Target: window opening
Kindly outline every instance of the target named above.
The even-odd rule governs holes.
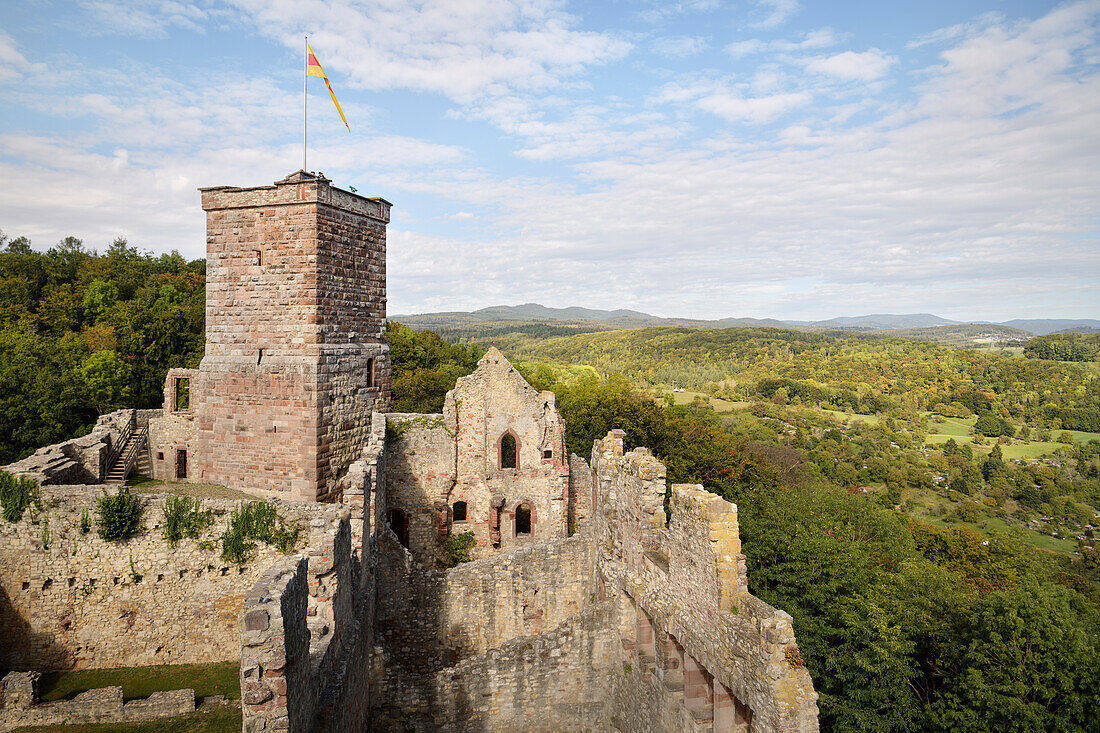
[[[467,502],[463,501],[458,501],[454,503],[452,510],[452,517],[454,522],[463,522],[467,521]]]
[[[553,455],[553,454],[552,450],[544,450],[543,453],[543,458],[546,459],[551,459]]]
[[[515,533],[517,536],[522,535],[530,535],[532,523],[531,508],[529,504],[523,503],[516,508],[515,515]]]
[[[371,358],[367,360],[366,371],[366,384],[367,388],[371,388],[375,387],[375,358]]]
[[[517,444],[515,436],[511,433],[507,433],[501,438],[499,447],[500,457],[500,467],[513,469],[517,468]]]
[[[187,451],[184,449],[178,449],[176,452],[176,479],[187,479]]]
[[[264,351],[261,347],[259,350],[258,348],[257,364],[259,365],[262,361],[264,353]]]
[[[189,411],[189,378],[177,378],[175,384],[175,411]]]

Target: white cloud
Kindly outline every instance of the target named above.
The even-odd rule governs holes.
[[[200,7],[200,3],[180,2],[173,0],[132,0],[125,2],[118,0],[79,0],[79,4],[92,15],[93,23],[84,28],[94,28],[100,32],[108,32],[144,38],[167,38],[167,31],[174,26],[195,32],[203,32],[203,24],[211,15],[207,8]]]
[[[14,81],[29,73],[42,73],[46,67],[40,63],[30,63],[19,50],[13,38],[0,29],[0,82]]]
[[[544,40],[557,37],[583,45],[586,31],[551,5],[502,3],[466,8],[352,5],[325,30],[333,42],[325,65],[350,62],[335,40],[351,43],[365,7],[398,37],[377,41],[384,63],[401,64],[396,50],[407,42],[413,62],[393,84],[460,99],[453,119],[491,121],[502,132],[499,147],[521,159],[493,169],[470,148],[375,129],[375,110],[344,99],[358,134],[320,127],[311,155],[335,180],[396,202],[388,269],[391,311],[412,312],[534,300],[552,305],[624,306],[673,315],[823,316],[871,310],[932,310],[946,316],[1001,318],[1019,315],[1094,315],[1100,307],[1097,189],[1100,181],[1100,72],[1087,60],[1097,58],[1097,2],[1063,6],[1032,22],[972,24],[946,35],[938,62],[920,73],[909,100],[876,97],[878,85],[845,83],[883,77],[895,63],[885,51],[821,53],[841,40],[833,30],[766,43],[756,52],[776,54],[747,76],[728,70],[704,70],[666,82],[645,100],[589,92],[584,69]],[[0,189],[0,223],[9,235],[29,234],[40,247],[73,233],[101,248],[121,233],[140,246],[201,256],[203,221],[196,186],[261,183],[279,178],[301,163],[297,135],[298,90],[228,75],[206,88],[187,79],[129,78],[119,70],[67,68],[50,63],[57,78],[77,79],[68,87],[0,86],[0,104],[62,115],[74,132],[0,133],[0,176],[19,183]],[[492,68],[469,87],[415,77],[463,58]],[[284,14],[280,27],[319,9],[308,0],[262,5]],[[486,19],[479,27],[460,28],[453,14]],[[523,64],[543,80],[520,80],[511,64]],[[887,66],[875,76],[859,69],[874,68],[872,52]],[[0,55],[17,47],[1,35]],[[415,19],[416,28],[403,29],[397,19]],[[761,134],[751,125],[780,122]]]
[[[762,97],[743,97],[735,93],[717,92],[700,98],[697,104],[701,109],[731,121],[743,121],[753,123],[763,123],[768,122],[794,109],[804,106],[812,100],[812,96],[804,92],[776,94]]]
[[[767,14],[764,18],[751,24],[750,27],[762,29],[772,29],[782,24],[799,10],[800,6],[797,0],[756,0],[757,6],[762,8]]]
[[[649,45],[655,53],[665,56],[682,58],[699,54],[709,48],[709,43],[706,38],[697,36],[670,36],[656,39]]]
[[[726,53],[735,58],[767,52],[795,52],[805,50],[824,48],[839,43],[840,39],[833,28],[820,28],[806,33],[799,40],[781,39],[776,39],[769,41],[764,41],[760,39],[750,39],[732,42],[725,47]]]
[[[448,0],[427,0],[414,4],[368,0],[336,6],[317,0],[231,0],[260,32],[277,40],[296,52],[302,48],[301,29],[312,28],[311,45],[322,57],[328,71],[343,74],[366,89],[407,89],[440,93],[462,104],[515,91],[552,89],[589,66],[603,64],[622,57],[632,48],[630,42],[609,34],[578,30],[576,18],[560,10],[554,0],[505,0],[459,3]]]
[[[830,56],[817,57],[809,60],[806,64],[807,71],[834,77],[846,81],[873,81],[885,76],[897,59],[876,48],[872,48],[862,53],[846,51]]]

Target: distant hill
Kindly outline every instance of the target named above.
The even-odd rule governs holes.
[[[663,326],[670,326],[703,329],[742,327],[765,327],[788,328],[789,324],[776,319],[730,318],[710,320],[679,318],[666,318],[627,309],[603,310],[578,307],[552,308],[533,303],[514,306],[494,306],[470,312],[436,312],[419,314],[393,315],[392,319],[415,328],[435,330],[442,335],[483,335],[487,332],[517,332],[531,333],[564,328],[575,333]]]
[[[1094,332],[1100,329],[1100,320],[1092,319],[1016,319],[1009,321],[1005,321],[1002,325],[1023,329],[1037,335],[1046,335],[1057,332],[1069,333],[1074,332]]]
[[[767,327],[805,331],[848,331],[933,341],[952,346],[984,346],[1007,342],[1022,342],[1031,336],[1062,332],[1094,332],[1100,330],[1100,321],[1091,319],[1017,319],[1001,323],[955,321],[927,313],[905,314],[877,314],[806,321],[730,317],[717,320],[661,317],[630,309],[604,310],[579,307],[551,308],[533,302],[520,305],[489,307],[470,312],[439,312],[391,316],[396,320],[417,329],[431,329],[450,339],[509,333],[523,333],[533,336],[555,336],[567,334],[654,327],[683,327],[703,330],[742,327]]]
[[[814,321],[807,324],[821,328],[863,328],[883,330],[888,329],[913,329],[958,324],[959,322],[946,319],[927,313],[917,314],[876,314],[853,317],[839,317],[826,320]]]

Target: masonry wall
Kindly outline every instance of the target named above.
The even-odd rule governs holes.
[[[448,496],[455,483],[455,449],[454,434],[441,415],[402,414],[392,413],[387,416],[385,485],[386,493],[384,516],[392,509],[403,514],[406,527],[404,534],[396,525],[393,530],[407,540],[406,545],[419,562],[433,568],[443,557],[441,542],[448,530]],[[454,531],[464,531],[461,527],[455,526]]]
[[[95,500],[101,490],[90,486],[46,486],[41,489],[46,513],[35,518],[30,510],[16,524],[0,523],[0,626],[6,630],[0,643],[0,668],[38,670],[213,662],[238,658],[236,623],[246,593],[266,566],[282,556],[279,552],[260,543],[255,558],[242,568],[222,562],[217,539],[228,523],[230,511],[240,502],[210,499],[204,504],[223,513],[203,536],[212,549],[202,549],[197,540],[183,539],[174,549],[161,537],[164,495],[143,495],[145,532],[121,544],[102,541],[93,528],[85,535],[80,530],[81,509],[86,509],[95,522]],[[303,527],[303,544],[312,519],[338,511],[335,506],[279,504],[280,513]],[[43,542],[44,527],[48,528],[48,542]]]
[[[390,532],[379,537],[377,592],[385,601],[377,606],[376,635],[400,664],[413,672],[433,671],[486,652],[510,640],[544,633],[583,610],[593,596],[593,544],[583,537],[562,538],[512,550],[446,570],[424,567],[397,543]]]
[[[318,518],[313,520],[307,554],[281,559],[266,570],[247,594],[239,623],[243,718],[245,731],[363,730],[367,723],[370,703],[370,679],[367,675],[373,610],[373,587],[362,585],[356,551],[352,544],[351,514],[345,507],[336,519]]]
[[[609,604],[596,604],[537,635],[512,638],[487,653],[472,656],[453,666],[419,675],[400,664],[387,650],[379,650],[375,658],[377,689],[371,715],[372,730],[430,733],[437,731],[517,731],[540,732],[611,730],[609,705],[611,684],[618,662],[618,643],[611,625],[612,614]]]
[[[664,527],[665,468],[644,448],[624,454],[621,431],[614,431],[592,447],[599,510],[595,517],[600,595],[615,603],[625,674],[615,686],[611,705],[621,731],[680,730],[719,731],[817,731],[817,696],[799,655],[790,616],[750,595],[738,536],[736,507],[696,485],[673,485],[670,522]]]

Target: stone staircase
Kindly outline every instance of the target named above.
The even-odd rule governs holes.
[[[104,483],[123,483],[143,454],[148,438],[148,425],[135,429],[129,429],[121,435],[116,445],[117,450],[113,452],[108,461],[107,468],[104,478]]]

